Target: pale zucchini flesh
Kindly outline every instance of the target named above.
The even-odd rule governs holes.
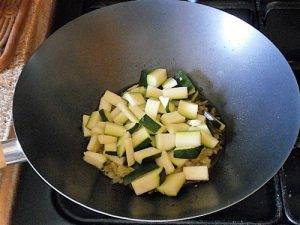
[[[180,100],[178,107],[178,112],[185,117],[189,119],[196,119],[198,110],[198,105],[194,103],[189,102],[182,100]]]
[[[196,147],[201,145],[201,135],[199,131],[193,131],[189,132],[176,132],[175,141],[175,145],[177,148],[184,147]]]
[[[188,97],[188,92],[186,87],[177,87],[173,88],[163,89],[163,96],[168,97],[171,99],[187,99]]]
[[[144,149],[134,152],[134,157],[135,161],[136,161],[141,164],[144,159],[152,157],[157,158],[158,155],[161,154],[161,150],[158,149],[153,147],[149,147],[149,148]]]
[[[155,170],[150,172],[135,180],[131,183],[136,195],[140,195],[142,194],[150,191],[153,190],[159,186],[160,179],[159,174],[161,171],[161,169],[157,169]]]
[[[101,121],[101,120],[100,116],[99,111],[96,111],[92,112],[92,113],[86,125],[87,128],[91,130],[97,123]]]
[[[173,87],[177,86],[177,82],[174,78],[170,77],[172,78],[168,78],[162,85],[163,89],[169,88],[173,88]]]
[[[98,168],[98,169],[102,169],[104,164],[107,160],[106,156],[105,155],[93,152],[87,151],[88,152],[84,152],[84,158],[83,156],[84,161]]]
[[[158,100],[152,99],[147,99],[146,105],[145,108],[145,113],[153,119],[156,119],[156,117],[158,113],[160,102]]]
[[[166,69],[155,69],[155,70],[148,74],[147,77],[147,84],[151,86],[158,87],[165,82],[167,78],[167,74]]]
[[[181,173],[174,173],[167,176],[166,179],[157,189],[160,193],[170,196],[177,196],[178,193],[185,182],[186,181],[185,176],[183,172],[179,172]]]
[[[126,131],[125,127],[122,126],[117,124],[111,123],[106,123],[105,129],[104,132],[106,135],[112,135],[110,136],[120,137],[124,135]]]
[[[115,106],[119,103],[121,102],[125,104],[126,104],[126,102],[123,98],[116,94],[112,92],[107,90],[104,94],[102,98],[106,101]]]
[[[183,172],[186,178],[186,180],[201,181],[205,181],[209,180],[209,176],[208,167],[206,166],[190,166],[188,167],[183,167]]]
[[[113,136],[107,135],[98,135],[98,140],[100,144],[106,144],[115,143],[117,142],[117,138]]]
[[[103,109],[109,111],[111,111],[112,105],[107,101],[103,98],[101,98],[100,101],[99,106],[99,110]]]
[[[166,151],[162,151],[161,155],[160,159],[161,157],[163,168],[164,168],[167,175],[173,173],[175,170],[175,168],[172,162],[169,157],[168,153]]]
[[[98,140],[98,139],[97,135],[92,135],[89,142],[87,146],[87,149],[88,151],[97,152],[99,151],[101,146]]]
[[[126,138],[125,141],[125,149],[126,153],[127,165],[130,166],[134,165],[135,161],[134,152],[132,140],[131,138]]]
[[[185,123],[179,123],[177,124],[168,124],[166,125],[166,129],[167,129],[169,133],[173,133],[180,132],[188,131],[189,129],[189,125],[188,125]]]
[[[156,145],[157,148],[161,150],[165,150],[167,151],[173,149],[175,146],[175,134],[169,133],[160,133],[155,135]]]
[[[125,116],[125,113],[124,115],[121,111],[118,115],[113,118],[113,122],[117,124],[122,125],[127,121],[128,121],[128,117]]]
[[[145,100],[142,94],[140,93],[132,93],[126,92],[125,94],[124,92],[123,98],[127,100],[128,101],[130,105],[138,105],[145,104]]]
[[[164,114],[161,116],[161,120],[164,125],[171,124],[181,123],[185,122],[185,117],[181,115],[181,114],[177,112],[179,111],[174,111],[176,112],[172,112]]]
[[[163,95],[163,91],[160,89],[156,87],[151,86],[147,86],[146,93],[146,97],[149,98],[157,98],[157,99],[161,96]]]
[[[88,115],[83,115],[82,118],[82,129],[84,137],[90,137],[92,133],[90,129],[86,127],[87,124],[90,118],[90,116]]]

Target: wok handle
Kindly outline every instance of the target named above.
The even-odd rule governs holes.
[[[1,143],[0,144],[0,169],[6,167],[6,166],[11,164],[23,162],[28,160],[27,159],[17,139],[12,139],[10,140],[5,141]]]

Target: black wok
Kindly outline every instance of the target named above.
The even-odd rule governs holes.
[[[228,14],[212,8],[196,4],[167,0],[148,0],[117,4],[85,15],[69,23],[51,36],[45,42],[33,56],[22,72],[16,87],[13,106],[13,116],[18,140],[29,162],[39,175],[53,188],[68,198],[93,211],[121,218],[140,220],[159,221],[186,219],[211,213],[227,207],[245,198],[265,184],[281,167],[291,151],[299,130],[300,118],[299,114],[300,104],[299,89],[290,67],[280,52],[266,37],[244,22]],[[156,66],[166,67],[170,71],[179,68],[190,72],[192,78],[219,110],[227,126],[226,137],[226,147],[210,174],[211,180],[196,187],[185,186],[178,197],[168,197],[157,194],[136,197],[130,188],[113,183],[93,167],[83,162],[82,157],[86,147],[86,143],[79,128],[82,114],[91,112],[98,104],[99,97],[107,89],[115,92],[138,81],[140,70]]]

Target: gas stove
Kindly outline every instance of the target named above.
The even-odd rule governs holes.
[[[298,142],[287,161],[282,168],[269,182],[256,192],[239,203],[226,209],[210,215],[190,220],[175,222],[171,224],[285,224],[300,224],[300,147]],[[82,224],[144,224],[141,223],[117,219],[92,212],[73,203],[57,193],[44,183],[35,173],[28,164],[24,164],[22,170],[11,223],[14,225],[59,225]],[[300,77],[300,2],[287,0],[283,1],[259,0],[238,1],[236,0],[193,0],[194,4],[201,3],[223,10],[240,18],[258,29],[268,37],[278,47],[288,60],[293,70],[298,81]],[[102,7],[120,2],[116,0],[80,0],[76,1],[68,0],[57,1],[57,3],[50,33],[52,33],[69,21],[81,15]]]

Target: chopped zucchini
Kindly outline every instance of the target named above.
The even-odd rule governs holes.
[[[166,109],[169,103],[170,99],[169,97],[160,96],[159,99],[164,108]]]
[[[106,123],[105,129],[104,133],[107,135],[115,136],[116,137],[120,137],[124,135],[126,131],[125,127],[122,126],[117,124],[111,123]]]
[[[155,119],[157,115],[159,108],[160,102],[157,100],[151,99],[147,99],[146,105],[145,108],[145,113],[153,119]]]
[[[107,159],[119,165],[124,165],[125,159],[125,157],[120,157],[112,155],[105,154],[107,155],[104,155],[108,158]]]
[[[82,130],[85,138],[86,137],[90,137],[92,133],[91,130],[86,127],[87,124],[90,118],[91,117],[87,115],[83,115],[82,118]]]
[[[102,169],[104,164],[107,160],[106,156],[102,154],[97,153],[89,151],[85,151],[87,152],[84,152],[84,158],[83,156],[84,161],[92,165],[93,165],[99,169]]]
[[[169,88],[173,88],[173,87],[177,86],[177,81],[173,78],[168,78],[162,85],[163,89]]]
[[[164,125],[171,124],[181,123],[185,122],[185,117],[178,113],[178,111],[174,111],[176,112],[166,113],[161,116],[161,120]]]
[[[180,123],[176,124],[167,124],[166,127],[169,133],[182,132],[187,131],[189,130],[189,126],[187,124],[183,123]]]
[[[162,157],[160,157],[162,161],[161,164],[163,165],[163,169],[164,168],[167,175],[173,173],[175,170],[175,168],[171,161],[167,152],[166,151],[162,151],[161,156]]]
[[[128,137],[130,137],[126,132],[123,136],[118,139],[117,146],[117,154],[119,157],[123,156],[123,155],[125,152],[125,139]]]
[[[131,134],[132,134],[138,130],[140,126],[140,124],[138,123],[129,123],[125,125],[126,130]]]
[[[212,126],[221,131],[225,129],[225,124],[224,124],[220,121],[214,117],[214,116],[207,112],[204,112],[204,116],[208,119],[208,122],[212,124]]]
[[[134,93],[141,93],[144,97],[146,93],[146,88],[142,86],[134,88],[133,88],[129,90],[129,92]]]
[[[178,193],[185,182],[186,181],[185,176],[183,172],[179,172],[181,173],[174,173],[167,176],[165,181],[156,189],[163,194],[170,196],[177,196]]]
[[[99,106],[99,110],[103,109],[107,111],[111,111],[112,105],[107,101],[103,98],[101,98],[100,101]]]
[[[146,129],[143,127],[140,128],[140,129],[132,134],[132,139],[134,150],[135,151],[136,151],[149,147],[151,145],[151,141],[150,136]]]
[[[117,143],[108,143],[110,144],[105,144],[104,147],[104,153],[108,154],[106,153],[108,152],[113,152],[117,153]]]
[[[99,134],[104,134],[105,127],[106,123],[104,122],[98,122],[92,129],[92,131],[91,129],[92,134],[101,135]]]
[[[115,106],[132,122],[133,122],[137,123],[138,121],[137,119],[132,113],[126,105],[127,104],[121,103],[119,103]]]
[[[161,117],[161,114],[157,114],[156,119],[158,121],[160,121]],[[160,103],[160,105],[161,105],[161,104]]]
[[[160,167],[163,168],[163,162],[162,157],[159,157],[155,159],[156,164]]]
[[[189,159],[194,159],[198,157],[203,147],[199,146],[197,147],[190,147],[178,148],[174,149],[174,158]]]
[[[173,112],[177,110],[175,109],[177,109],[175,104],[173,99],[171,102],[170,100],[167,110],[167,112]]]
[[[145,114],[143,110],[138,106],[129,106],[130,111],[134,114],[137,119],[140,120],[144,115]]]
[[[153,147],[150,147],[134,152],[134,157],[135,161],[136,161],[141,164],[144,160],[154,159],[159,157],[161,154],[161,150],[157,149]]]
[[[156,87],[151,86],[147,86],[146,93],[146,97],[149,98],[158,98],[163,95],[163,91],[160,89]]]
[[[201,135],[199,131],[192,131],[188,132],[176,132],[175,141],[175,145],[177,148],[188,147],[196,147],[201,145]]]
[[[163,89],[162,92],[163,92],[163,96],[168,97],[171,99],[184,99],[188,98],[188,92],[186,87],[174,87],[176,88]]]
[[[106,135],[98,135],[98,140],[100,144],[104,144],[115,143],[117,142],[117,138],[112,136]]]
[[[128,101],[130,105],[138,105],[145,104],[145,100],[142,94],[140,93],[134,93],[126,92],[123,94],[123,98],[127,100]]]
[[[149,163],[139,164],[138,164],[134,171],[133,171],[124,177],[123,181],[125,185],[127,185],[131,183],[134,180],[142,176],[147,173],[156,169],[159,168],[155,162],[147,162]]]
[[[140,86],[146,87],[148,86],[147,81],[147,75],[154,70],[142,70],[141,73],[139,83]]]
[[[131,138],[125,138],[125,149],[126,153],[127,165],[130,166],[134,165],[135,161],[134,152],[132,140]]]
[[[203,115],[197,114],[197,115],[196,119],[202,122],[203,123],[205,123],[206,119],[207,118]]]
[[[117,151],[105,151],[104,154],[107,155],[113,156],[117,156]]]
[[[151,140],[151,145],[156,148],[156,143],[155,136],[150,136]]]
[[[155,134],[161,127],[161,126],[158,121],[153,120],[150,116],[149,117],[146,113],[139,122],[142,125],[150,131]]]
[[[170,151],[172,152],[169,152],[169,155],[170,159],[175,166],[179,168],[183,167],[184,165],[188,160],[189,159],[175,158],[174,155],[174,151]]]
[[[98,140],[97,135],[92,135],[87,146],[87,150],[94,152],[98,152],[99,151],[101,146]]]
[[[108,122],[106,121],[113,122],[113,118],[111,117],[110,112],[103,109],[102,108],[99,112],[99,114],[103,122]]]
[[[126,101],[118,95],[110,91],[106,90],[106,91],[102,98],[111,104],[115,106],[119,103],[121,102],[126,104]]]
[[[187,87],[188,91],[190,94],[194,93],[196,89],[195,88],[190,79],[189,80],[189,75],[185,72],[181,70],[178,70],[175,75],[174,78],[177,82],[179,86],[183,87]]]
[[[189,120],[188,119],[187,124],[193,127],[197,127],[203,125],[201,124],[205,124],[199,120],[195,119],[193,120]]]
[[[87,128],[91,130],[97,123],[101,121],[99,111],[96,111],[92,112],[92,113],[86,125]]]
[[[113,122],[117,124],[122,125],[127,121],[128,121],[128,117],[126,117],[124,113],[120,112],[118,115],[113,118]]]
[[[166,110],[162,104],[160,103],[158,111],[158,113],[165,114],[163,113],[167,113]]]
[[[166,126],[161,126],[160,129],[155,133],[159,134],[162,133],[166,133],[167,131],[167,130]]]
[[[198,105],[194,103],[189,102],[182,100],[180,100],[178,107],[178,112],[182,115],[189,119],[196,119],[198,110]]]
[[[169,133],[159,133],[161,134],[156,134],[155,138],[156,142],[156,147],[161,150],[165,150],[167,151],[173,149],[175,146],[175,134]]]
[[[131,184],[134,190],[136,195],[140,195],[142,194],[150,191],[153,190],[159,186],[160,182],[160,177],[159,175],[163,169],[159,168],[146,174],[139,178],[134,180]]]
[[[118,108],[114,108],[110,113],[110,114],[113,119],[121,112]]]
[[[155,69],[155,70],[148,74],[147,77],[147,84],[151,86],[158,87],[164,83],[167,78],[167,76],[166,69]]]
[[[199,181],[205,180],[205,181],[209,180],[208,166],[191,166],[189,167],[183,167],[183,173],[185,174],[186,180],[190,180]]]
[[[201,132],[201,140],[203,145],[209,148],[212,148],[217,147],[215,146],[219,143],[218,139],[217,139],[208,133],[203,131],[199,131]]]

